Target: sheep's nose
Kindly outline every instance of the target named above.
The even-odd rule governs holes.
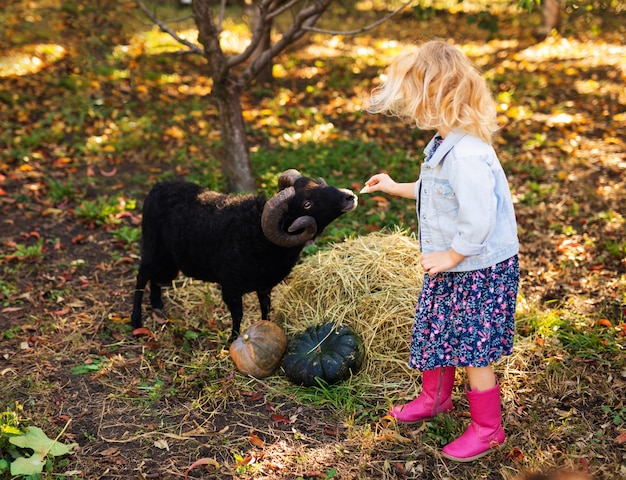
[[[355,210],[358,204],[358,196],[348,189],[339,189],[345,194],[344,199],[344,201],[348,208],[344,211],[350,211]]]

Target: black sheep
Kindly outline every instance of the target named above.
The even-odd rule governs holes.
[[[232,341],[239,333],[243,314],[242,297],[245,293],[256,291],[263,319],[268,319],[271,289],[288,275],[296,263],[305,244],[321,233],[327,225],[344,213],[357,208],[357,196],[349,190],[328,186],[323,180],[315,181],[292,169],[282,173],[278,181],[279,192],[268,201],[264,195],[230,195],[214,192],[193,183],[176,181],[158,183],[149,192],[143,206],[141,257],[131,318],[133,329],[143,326],[141,308],[144,289],[150,280],[150,304],[155,309],[162,309],[161,286],[170,284],[181,270],[187,277],[220,284],[224,301],[230,311],[232,319]]]

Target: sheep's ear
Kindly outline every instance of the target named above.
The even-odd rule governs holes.
[[[293,185],[298,178],[302,177],[299,171],[295,169],[290,169],[281,173],[278,180],[278,191],[282,190]]]

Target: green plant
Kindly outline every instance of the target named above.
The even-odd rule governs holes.
[[[58,441],[69,425],[69,421],[54,440],[49,438],[40,428],[32,426],[24,426],[19,416],[23,409],[20,404],[15,404],[0,413],[0,455],[0,475],[9,472],[12,477],[33,480],[42,479],[41,475],[45,468],[47,473],[51,474],[56,466],[60,465],[59,457],[72,453],[77,444],[63,444]]]
[[[41,260],[44,256],[43,238],[39,238],[36,243],[32,245],[18,244],[13,245],[13,252],[10,253],[0,254],[0,259],[8,259],[6,260],[14,259],[22,261],[25,260]]]
[[[69,201],[74,199],[76,195],[76,190],[71,179],[67,180],[53,179],[49,179],[47,185],[48,189],[48,193],[47,195],[51,202],[56,205],[65,201]]]
[[[144,381],[139,384],[138,389],[147,393],[147,398],[148,402],[153,403],[159,400],[163,397],[164,393],[164,388],[165,384],[163,380],[157,378],[152,381]]]
[[[558,308],[553,308],[543,311],[533,309],[523,314],[518,314],[516,321],[516,325],[517,329],[522,335],[526,336],[551,337],[560,329],[564,322],[562,316],[562,311]]]
[[[21,331],[21,329],[19,325],[8,329],[4,329],[0,334],[0,338],[9,339],[9,340],[15,338]]]
[[[373,419],[377,418],[377,405],[378,397],[369,390],[367,385],[363,382],[350,380],[336,384],[330,385],[322,379],[317,379],[316,385],[305,389],[301,388],[294,389],[292,395],[302,404],[328,408],[341,414],[346,415],[349,419],[356,420],[362,418],[369,418]]]
[[[108,360],[106,357],[101,356],[96,358],[91,358],[85,363],[77,365],[71,368],[71,373],[74,375],[80,375],[98,372],[102,367],[104,363]]]
[[[131,199],[127,199],[122,196],[117,198],[99,198],[95,201],[85,200],[76,208],[75,212],[76,216],[96,225],[114,225],[120,223],[119,214],[123,212],[133,210],[137,203]]]
[[[550,195],[554,193],[557,189],[556,184],[541,184],[537,182],[533,181],[527,181],[526,186],[528,187],[529,191],[522,196],[520,200],[523,204],[531,206],[539,204],[543,200],[544,200]]]
[[[425,433],[428,438],[438,446],[442,446],[447,444],[459,435],[461,427],[455,419],[450,414],[441,414],[431,421],[426,423],[426,428]]]
[[[626,257],[626,241],[615,240],[615,241],[610,240],[605,242],[605,246],[610,255],[616,258]]]
[[[82,202],[76,210],[76,215],[88,221],[97,222],[102,220],[106,217],[101,213],[102,209],[98,204],[99,203],[87,200]]]
[[[498,23],[498,17],[490,12],[486,11],[481,11],[474,14],[468,15],[467,20],[468,24],[475,24],[481,29],[487,31],[492,35],[498,32],[499,28]]]
[[[557,333],[557,335],[564,349],[573,356],[579,359],[593,359],[601,362],[612,363],[609,359],[614,357],[617,362],[623,355],[623,348],[615,337],[615,333],[603,326],[588,326],[584,322],[576,324],[575,320],[563,323]]]
[[[611,420],[615,426],[620,426],[626,423],[626,406],[618,409],[614,409],[608,406],[604,405],[600,409],[611,418]]]
[[[136,227],[132,227],[125,225],[123,225],[118,228],[112,231],[113,238],[120,243],[122,247],[126,250],[132,249],[133,245],[137,244],[141,237],[141,229]]]
[[[9,297],[17,292],[17,288],[14,283],[11,283],[0,279],[0,299],[5,299],[5,300],[9,299]],[[3,304],[7,305],[7,303]]]

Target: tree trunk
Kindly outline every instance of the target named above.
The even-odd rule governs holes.
[[[219,122],[222,129],[222,139],[226,154],[219,158],[223,172],[227,178],[227,187],[229,192],[253,192],[255,188],[255,181],[249,155],[249,149],[245,131],[245,124],[243,118],[241,104],[241,89],[227,78],[224,85],[214,85],[212,95],[218,111]]]

